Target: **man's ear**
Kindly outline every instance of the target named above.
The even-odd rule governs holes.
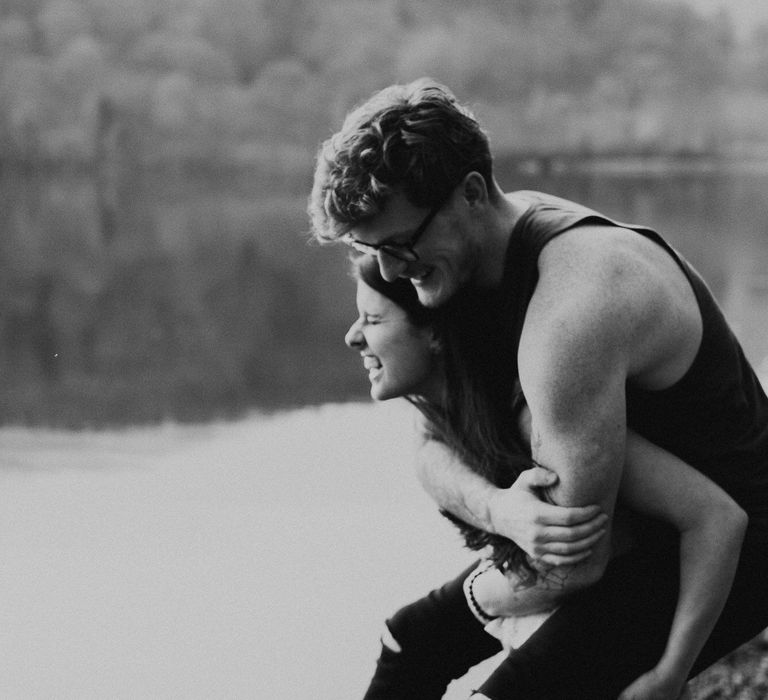
[[[440,355],[443,353],[444,347],[442,339],[432,330],[430,335],[429,344],[429,348],[430,352],[434,355]]]
[[[471,207],[484,204],[488,201],[489,195],[485,180],[477,171],[472,171],[464,177],[462,184],[462,193],[464,198]]]

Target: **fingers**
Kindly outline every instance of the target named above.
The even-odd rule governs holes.
[[[605,534],[605,530],[597,532],[589,538],[576,544],[568,544],[556,542],[535,547],[535,551],[534,558],[547,564],[558,565],[569,565],[577,563],[586,559],[592,554],[594,544]]]
[[[517,480],[517,484],[530,488],[545,488],[553,486],[558,482],[558,475],[554,472],[548,469],[538,466],[522,471]]]
[[[597,519],[601,517],[606,517],[599,505],[592,505],[580,507],[566,507],[547,504],[542,509],[539,515],[539,524],[566,527],[594,524]]]
[[[551,565],[569,565],[577,563],[589,557],[595,544],[606,534],[607,515],[600,515],[588,524],[571,528],[557,527],[546,528],[541,534],[537,541],[532,545],[530,554],[538,560]]]
[[[560,567],[561,566],[571,566],[587,559],[592,554],[592,550],[590,549],[573,555],[566,555],[546,554],[535,558],[535,561],[541,563],[552,566]]]
[[[592,505],[580,507],[568,507],[545,504],[539,516],[539,524],[571,526],[583,523],[595,517],[601,513],[601,508],[597,505]],[[554,486],[559,478],[555,472],[546,468],[538,466],[522,471],[513,486],[521,487],[529,490],[546,488]]]
[[[606,530],[603,528],[586,537],[576,541],[566,542],[559,540],[555,540],[547,542],[543,542],[538,545],[538,548],[542,554],[573,555],[592,548],[605,534]]]
[[[559,543],[568,544],[580,544],[583,546],[586,541],[590,543],[599,539],[599,535],[603,534],[607,526],[608,518],[605,514],[601,514],[584,524],[567,527],[559,526],[549,526],[544,529],[538,539],[541,544]]]

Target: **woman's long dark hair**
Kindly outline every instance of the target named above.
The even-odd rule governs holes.
[[[404,309],[413,323],[420,326],[431,325],[442,344],[445,373],[445,388],[439,401],[420,396],[407,397],[426,418],[428,437],[444,443],[472,470],[499,488],[508,488],[523,471],[534,466],[529,450],[518,429],[517,417],[524,403],[514,371],[510,369],[496,332],[492,314],[494,300],[477,290],[460,291],[446,305],[435,310],[422,307],[411,282],[403,278],[389,284],[381,277],[377,261],[373,256],[364,255],[351,258],[354,276]],[[525,554],[513,541],[502,536],[486,532],[445,511],[440,511],[460,529],[468,548],[475,550],[490,548],[490,557],[501,570],[513,570],[523,575],[534,575]]]

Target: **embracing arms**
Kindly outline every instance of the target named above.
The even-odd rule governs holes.
[[[546,491],[547,500],[559,506],[582,507],[595,504],[611,519],[624,463],[626,431],[625,385],[631,379],[650,388],[662,388],[675,382],[685,371],[695,355],[701,333],[701,319],[691,287],[671,257],[656,245],[629,231],[581,226],[575,234],[565,233],[546,246],[539,259],[540,278],[529,305],[518,350],[519,379],[532,415],[531,442],[533,460],[555,473],[557,479]],[[516,540],[529,555],[536,556],[519,538],[519,528],[513,520],[520,499],[510,490],[496,490],[465,474],[458,485],[459,468],[443,471],[439,460],[427,460],[422,465],[422,482],[443,507],[464,518],[464,511],[473,511],[478,525]],[[600,579],[608,558],[610,537],[604,537],[589,548],[593,550],[586,562],[543,560],[547,565],[574,565],[564,572],[565,591],[578,590]]]
[[[575,310],[547,302],[547,312],[540,318],[534,297],[519,352],[520,380],[533,415],[531,447],[534,460],[553,472],[548,483],[533,477],[542,488],[530,489],[526,495],[515,489],[496,489],[466,469],[437,444],[426,445],[421,456],[420,477],[427,490],[441,506],[477,526],[512,538],[531,557],[561,570],[554,572],[564,592],[577,590],[598,580],[608,559],[610,537],[603,537],[583,548],[580,541],[559,544],[560,550],[545,550],[543,544],[561,538],[563,526],[589,522],[598,511],[611,518],[624,457],[624,385],[627,373],[622,344],[615,341],[623,332],[597,309],[591,317],[582,313],[586,303]],[[554,506],[575,507],[567,522],[565,512]]]
[[[570,508],[551,504],[543,500],[545,492],[557,482],[558,476],[550,470],[538,467],[524,471],[510,489],[499,489],[471,470],[443,443],[427,439],[420,448],[416,467],[418,476],[424,488],[436,502],[464,521],[485,531],[505,536],[512,540],[532,558],[549,565],[564,565],[576,563],[589,556],[594,542],[603,535],[606,517],[596,505]]]
[[[719,615],[730,588],[746,523],[744,513],[729,497],[705,477],[667,453],[626,433],[624,388],[629,377],[657,389],[675,382],[689,365],[700,336],[700,316],[684,299],[684,290],[650,276],[609,264],[605,270],[587,269],[583,276],[587,280],[606,275],[597,285],[586,284],[586,289],[558,288],[558,280],[545,282],[543,293],[532,300],[519,353],[520,380],[532,413],[532,452],[535,460],[553,470],[558,479],[546,493],[556,504],[576,506],[594,503],[611,517],[620,485],[622,496],[636,509],[674,524],[681,533],[681,589],[668,644],[658,665],[633,683],[621,698],[677,697],[691,667]],[[591,558],[573,565],[546,569],[547,576],[556,574],[564,594],[594,582],[601,576],[610,554],[607,536],[596,543]],[[484,599],[492,614],[522,614],[514,604],[504,608],[501,594]],[[487,502],[487,519],[493,523],[503,522],[494,512],[508,496],[494,493]],[[630,465],[643,464],[641,471],[623,470],[625,452]]]
[[[620,696],[619,700],[679,697],[696,658],[719,617],[730,590],[747,524],[747,515],[723,490],[691,466],[631,432],[627,435],[626,462],[620,489],[622,503],[635,510],[673,525],[680,533],[680,587],[675,613],[665,649],[657,665],[634,681]],[[477,577],[475,593],[483,609],[490,614],[506,616],[524,614],[528,611],[520,606],[519,583],[514,576],[507,578],[495,569]],[[535,587],[547,587],[551,584],[542,577]]]
[[[620,495],[623,502],[631,508],[674,525],[680,533],[680,589],[673,623],[662,658],[654,669],[638,679],[620,696],[620,700],[630,700],[656,691],[658,697],[678,698],[696,658],[717,621],[730,591],[747,525],[747,515],[730,496],[702,474],[681,460],[636,435],[630,435],[627,442],[627,464],[622,481]]]

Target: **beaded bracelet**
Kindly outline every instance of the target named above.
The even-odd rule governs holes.
[[[498,616],[492,616],[486,613],[479,604],[475,597],[473,589],[473,585],[476,578],[490,569],[493,565],[492,564],[483,568],[475,570],[465,581],[463,586],[466,598],[473,615],[484,625],[494,620]]]

